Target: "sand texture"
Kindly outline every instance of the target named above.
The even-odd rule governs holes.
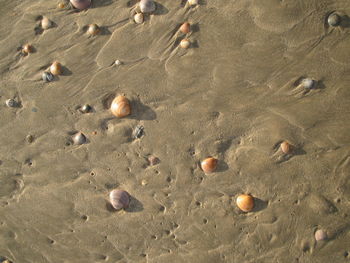
[[[350,9],[350,0],[200,0],[200,5],[191,7],[182,0],[157,0],[156,13],[146,16],[143,24],[135,24],[132,17],[138,10],[136,0],[95,0],[91,9],[77,12],[67,7],[60,10],[57,0],[1,0],[0,14],[0,259],[17,263],[40,262],[187,263],[293,263],[350,262]],[[131,196],[130,206],[124,211],[113,211],[108,200],[109,192],[114,188],[127,190]],[[124,118],[114,117],[109,109],[111,101],[116,95],[125,95],[131,102],[132,114]],[[236,196],[246,192],[256,198],[253,212],[243,213],[235,205]],[[51,82],[44,83],[41,76],[54,60],[63,65],[63,72]],[[209,155],[219,159],[217,171],[205,175],[198,164]],[[327,17],[334,10],[343,18],[339,27],[331,27],[326,23]],[[297,84],[306,76],[317,81],[313,89],[305,89]],[[88,138],[85,144],[73,145],[72,136],[80,131]],[[294,146],[292,154],[284,154],[279,147],[284,139]],[[98,24],[101,30],[95,37],[87,34],[87,24]],[[53,21],[53,26],[45,31],[39,27],[43,16]],[[191,32],[186,36],[178,30],[185,20],[191,23]],[[34,46],[34,52],[25,57],[20,50],[26,42]],[[327,240],[316,242],[314,234],[319,228],[326,232]],[[133,132],[138,125],[145,127],[141,138],[135,138]],[[179,44],[186,37],[192,42],[189,49],[181,49]],[[91,113],[82,113],[79,107],[85,104],[92,105]],[[148,156],[157,156],[160,162],[152,166],[147,161]],[[14,98],[18,107],[7,107],[5,101]],[[122,65],[114,65],[115,60],[120,60]]]

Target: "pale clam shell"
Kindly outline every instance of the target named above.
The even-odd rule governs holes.
[[[70,0],[71,5],[75,8],[81,10],[86,9],[90,7],[92,2],[91,0]]]
[[[156,5],[153,0],[141,0],[139,4],[140,9],[142,13],[151,13],[155,11],[156,9]]]
[[[86,104],[82,106],[81,109],[80,109],[82,113],[89,113],[92,109],[92,107],[88,104]]]
[[[74,144],[79,145],[81,145],[87,142],[87,138],[86,137],[83,133],[79,132],[80,133],[75,134],[72,139],[73,139]]]
[[[52,21],[47,18],[48,17],[43,17],[41,21],[41,27],[46,30],[47,29],[49,29],[52,25]]]
[[[142,13],[137,13],[136,15],[135,13],[134,20],[136,24],[142,24],[144,21],[144,17]]]
[[[184,49],[188,49],[190,47],[191,43],[188,39],[183,39],[182,41],[181,39],[180,46],[180,47]]]
[[[318,241],[322,241],[327,239],[328,237],[327,238],[327,233],[323,230],[322,229],[318,229],[315,233],[315,240]]]
[[[87,33],[93,36],[94,36],[100,33],[100,29],[98,25],[96,24],[90,24],[88,28]]]
[[[301,81],[301,85],[306,89],[312,89],[315,84],[315,80],[314,80],[310,78],[306,78]]]
[[[129,193],[123,190],[117,189],[115,189],[111,191],[109,195],[110,202],[114,209],[118,210],[127,208],[129,205],[130,201],[130,197]]]
[[[199,0],[188,0],[189,5],[198,5],[199,4]]]

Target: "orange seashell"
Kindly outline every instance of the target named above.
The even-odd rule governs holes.
[[[218,160],[212,157],[209,157],[207,158],[201,162],[201,166],[202,170],[206,173],[211,173],[215,171],[217,167]]]
[[[65,8],[65,4],[61,2],[61,3],[58,4],[58,8],[62,8],[60,9]]]
[[[112,101],[111,108],[112,113],[117,117],[121,118],[131,114],[131,106],[129,101],[126,97],[119,95],[121,96],[118,96]]]
[[[283,153],[288,154],[291,152],[292,148],[292,147],[287,141],[283,141],[280,145],[280,147]]]
[[[179,29],[182,33],[186,34],[190,32],[190,24],[187,22],[186,22],[182,24]]]
[[[50,72],[54,75],[60,75],[62,72],[62,67],[60,63],[56,61],[50,66]]]
[[[238,196],[236,200],[236,203],[240,210],[244,211],[245,212],[250,212],[254,207],[254,198],[250,195],[246,194],[242,194]]]
[[[100,29],[98,25],[96,24],[90,24],[87,31],[88,33],[89,34],[93,36],[94,36],[100,33]]]
[[[27,44],[23,46],[22,49],[22,53],[27,54],[34,52],[33,51],[33,47],[29,44]]]

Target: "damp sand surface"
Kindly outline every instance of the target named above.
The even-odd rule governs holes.
[[[348,0],[235,0],[202,0],[199,6],[190,7],[182,1],[158,0],[155,14],[145,16],[144,24],[135,24],[132,19],[137,0],[95,1],[91,9],[79,13],[67,8],[57,8],[58,2],[44,0],[12,1],[1,2],[0,32],[0,256],[15,262],[147,262],[162,263],[249,262],[253,263],[278,262],[350,262],[350,138],[349,134],[350,64],[350,4]],[[108,193],[116,187],[128,191],[132,198],[128,209],[119,212],[113,211],[108,203]],[[132,114],[124,119],[115,118],[108,108],[112,98],[123,93],[131,102]],[[234,202],[240,193],[248,193],[256,197],[254,211],[247,213],[240,212]],[[55,60],[63,64],[63,72],[51,82],[45,84],[40,76]],[[209,155],[219,159],[217,171],[206,176],[197,165]],[[330,27],[325,23],[327,15],[335,10],[343,17],[340,27]],[[304,89],[297,85],[306,77],[318,80],[313,89]],[[81,131],[87,139],[83,145],[73,145],[71,137]],[[27,43],[33,44],[34,52],[26,56],[21,56],[18,48]],[[87,25],[95,23],[102,29],[97,36],[86,35]],[[294,146],[292,154],[284,154],[279,147],[284,139]],[[43,31],[39,26],[42,15],[53,21],[52,27]],[[186,36],[177,29],[187,20],[191,25],[191,32]],[[179,43],[185,36],[191,41],[191,48],[181,50]],[[82,113],[78,108],[86,103],[92,106],[91,113]],[[19,105],[12,108],[6,106],[5,101],[13,97]],[[135,139],[133,131],[137,127],[143,126],[142,137]],[[149,156],[159,157],[158,161],[150,167],[148,160]],[[316,230],[320,239],[326,232],[327,240],[314,241]],[[121,65],[114,65],[115,60],[121,60]]]

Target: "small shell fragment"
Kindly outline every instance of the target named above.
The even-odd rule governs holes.
[[[52,21],[47,18],[48,17],[43,17],[41,21],[41,27],[46,30],[46,29],[50,29],[48,28],[52,27]]]
[[[5,103],[8,107],[12,107],[12,108],[17,106],[17,102],[13,99],[7,99],[5,102]]]
[[[53,81],[54,77],[54,75],[52,73],[48,72],[45,71],[44,73],[43,71],[42,78],[44,82],[49,82]]]
[[[341,18],[338,14],[334,13],[333,13],[328,17],[327,21],[330,26],[334,27],[339,26],[341,22]]]
[[[110,202],[114,209],[118,210],[127,208],[129,205],[130,201],[130,197],[129,193],[123,190],[115,189],[111,191],[109,195]]]
[[[191,44],[189,40],[187,39],[183,39],[182,41],[181,39],[180,46],[181,48],[185,49],[189,48]]]
[[[100,33],[100,27],[96,24],[90,24],[88,28],[87,33],[93,36],[94,36]]]
[[[81,145],[87,142],[87,138],[86,137],[83,133],[80,132],[76,134],[73,137],[73,143],[77,145]]]
[[[137,125],[133,132],[133,135],[135,139],[141,138],[143,136],[144,132],[144,127],[141,125]]]
[[[134,20],[136,24],[142,24],[144,21],[144,17],[142,13],[137,13],[136,15],[135,13]]]
[[[250,195],[246,194],[242,194],[238,196],[236,200],[236,205],[237,203],[238,208],[244,212],[250,212],[254,207],[254,198]]]
[[[139,4],[140,9],[142,13],[151,13],[155,11],[156,10],[156,6],[153,0],[141,0]]]

